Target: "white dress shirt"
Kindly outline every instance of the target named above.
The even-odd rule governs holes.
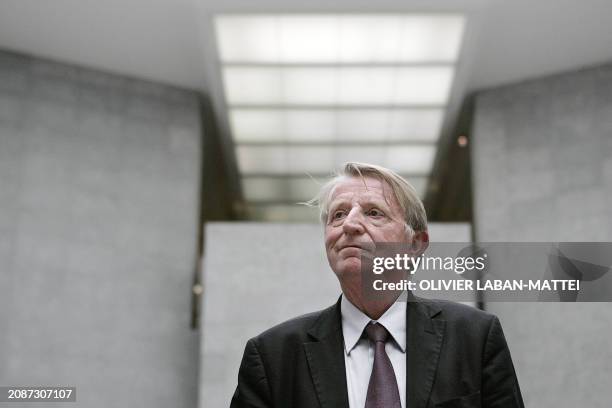
[[[346,297],[342,294],[341,305],[342,327],[344,340],[346,376],[349,404],[349,408],[364,408],[374,359],[374,349],[368,339],[361,337],[365,326],[372,320],[349,301]],[[402,408],[406,408],[406,303],[398,300],[376,321],[387,329],[391,335],[385,346],[385,350],[391,361],[398,385]]]

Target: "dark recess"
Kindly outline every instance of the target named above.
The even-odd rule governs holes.
[[[197,249],[197,257],[194,273],[191,309],[191,327],[196,329],[199,325],[202,290],[201,273],[201,260],[204,254],[205,241],[204,230],[204,223],[211,221],[228,221],[240,219],[235,203],[242,201],[237,192],[240,191],[237,179],[232,176],[237,173],[230,168],[233,164],[225,150],[210,99],[204,95],[200,95],[200,105],[202,138],[200,192],[200,209],[198,226]]]
[[[437,155],[424,202],[429,221],[438,222],[472,222],[472,198],[470,152],[470,145],[471,141],[470,134],[474,105],[474,96],[467,96],[463,103],[456,123],[451,132],[446,137],[442,137],[439,143]],[[462,147],[457,141],[460,136],[466,136],[467,145]]]

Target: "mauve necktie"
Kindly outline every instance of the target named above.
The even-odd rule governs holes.
[[[390,360],[385,350],[385,343],[389,337],[389,333],[385,327],[377,323],[370,322],[365,329],[367,336],[374,345],[375,352],[374,357],[373,367],[368,387],[365,408],[401,408],[400,397],[396,377]]]

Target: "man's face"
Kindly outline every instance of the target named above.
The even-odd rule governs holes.
[[[346,279],[351,280],[357,278],[360,274],[362,250],[372,253],[375,247],[374,243],[385,242],[401,243],[408,242],[409,237],[405,224],[403,212],[392,192],[391,188],[387,183],[372,177],[359,178],[355,177],[338,182],[332,192],[328,214],[325,227],[325,243],[329,264],[342,283]]]

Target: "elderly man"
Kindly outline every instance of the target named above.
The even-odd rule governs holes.
[[[409,183],[392,171],[379,166],[360,163],[347,163],[340,174],[324,186],[316,199],[325,229],[325,245],[329,263],[340,283],[342,294],[337,303],[327,309],[293,319],[272,328],[248,341],[238,376],[238,384],[230,407],[265,407],[288,408],[312,407],[375,408],[477,407],[523,407],[522,398],[508,348],[498,319],[491,314],[466,306],[450,302],[420,299],[408,293],[408,302],[400,301],[398,293],[390,291],[374,298],[364,295],[361,276],[361,254],[373,251],[379,242],[404,243],[420,252],[424,251],[428,243],[426,215],[422,203]]]

